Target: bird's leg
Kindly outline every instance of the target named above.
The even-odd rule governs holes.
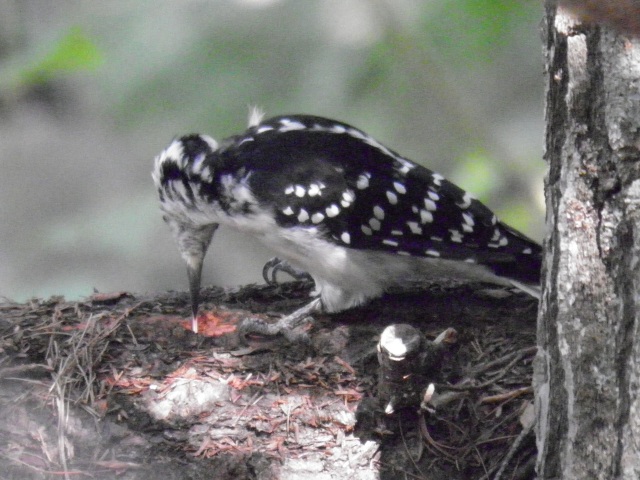
[[[276,323],[268,323],[260,319],[252,317],[246,318],[240,324],[239,329],[241,336],[245,337],[249,334],[255,334],[265,336],[274,336],[281,334],[286,338],[293,343],[305,339],[305,335],[297,334],[293,331],[304,322],[314,313],[321,312],[323,307],[320,298],[316,298],[306,305],[292,313],[281,318]]]
[[[278,283],[277,278],[277,272],[285,272],[296,280],[311,280],[311,276],[306,272],[294,267],[284,260],[282,260],[277,257],[273,257],[267,262],[265,264],[262,271],[263,278],[268,285],[275,285]]]

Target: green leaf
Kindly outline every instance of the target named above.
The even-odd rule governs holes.
[[[51,51],[42,58],[34,61],[31,65],[27,65],[20,74],[20,84],[37,84],[45,82],[59,75],[67,74],[85,70],[93,70],[102,64],[102,55],[97,47],[80,27],[72,27],[69,32],[56,43]]]

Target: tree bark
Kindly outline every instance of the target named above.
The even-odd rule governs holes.
[[[538,321],[538,352],[534,376],[536,399],[538,456],[537,467],[539,478],[589,479],[604,478],[640,478],[640,339],[638,335],[640,260],[640,41],[618,35],[606,28],[581,25],[549,2],[544,25],[547,87],[546,110],[546,159],[550,167],[546,183],[547,221],[546,257],[543,267],[543,294]]]

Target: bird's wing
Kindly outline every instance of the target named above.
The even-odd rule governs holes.
[[[223,145],[224,154],[235,159],[236,163],[252,173],[250,179],[252,190],[259,200],[274,207],[277,223],[286,227],[316,228],[328,240],[349,248],[381,250],[397,254],[457,260],[488,265],[494,269],[520,277],[518,271],[529,271],[534,282],[539,274],[541,247],[536,243],[498,221],[493,212],[471,195],[439,175],[402,157],[383,146],[364,133],[348,125],[310,116],[285,116],[268,120]]]

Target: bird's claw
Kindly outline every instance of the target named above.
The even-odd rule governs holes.
[[[263,268],[262,273],[263,278],[268,285],[278,285],[277,276],[278,271],[288,274],[296,280],[311,280],[311,277],[308,273],[294,267],[284,260],[282,260],[277,257],[274,257],[266,262]]]

